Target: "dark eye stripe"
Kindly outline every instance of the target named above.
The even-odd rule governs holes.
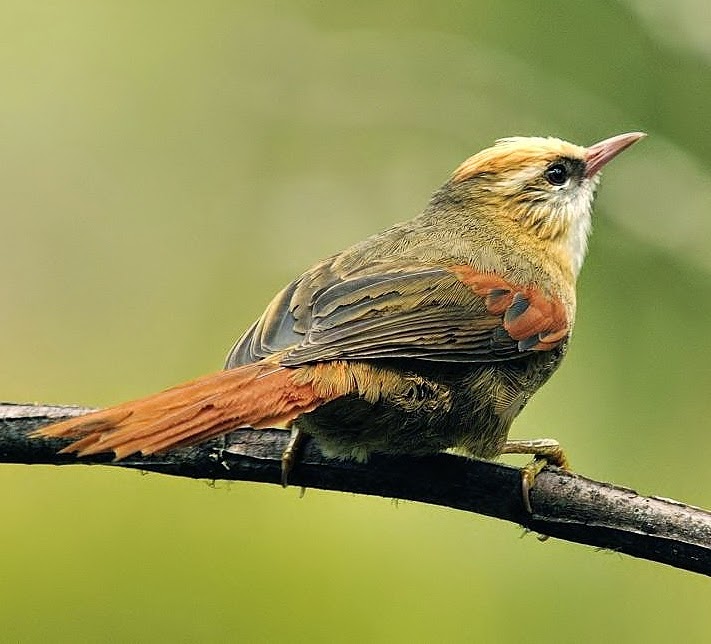
[[[585,163],[582,159],[567,157],[560,157],[549,164],[543,174],[545,178],[551,185],[558,186],[564,185],[567,180],[572,177],[579,179],[583,177],[585,170]]]

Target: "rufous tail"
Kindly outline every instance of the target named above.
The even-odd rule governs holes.
[[[138,452],[148,455],[176,447],[195,444],[226,433],[239,427],[265,428],[282,425],[319,406],[324,400],[318,397],[310,383],[295,383],[293,377],[295,370],[264,361],[208,375],[171,388],[154,395],[51,425],[34,432],[32,436],[43,437],[76,438],[74,442],[64,448],[62,452],[75,452],[81,456],[113,451],[117,460]]]

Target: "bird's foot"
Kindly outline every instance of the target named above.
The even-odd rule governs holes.
[[[531,440],[514,440],[506,442],[501,453],[506,454],[527,454],[535,456],[533,460],[521,469],[522,498],[524,506],[531,515],[532,509],[530,499],[530,491],[533,486],[536,476],[549,464],[565,470],[570,469],[567,457],[558,442],[553,439],[535,439]]]
[[[306,434],[298,428],[291,427],[291,436],[289,441],[281,456],[281,484],[285,489],[288,485],[288,477],[296,461],[299,452],[305,438]]]

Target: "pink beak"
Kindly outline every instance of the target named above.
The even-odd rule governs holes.
[[[587,148],[585,177],[590,178],[599,172],[603,166],[634,143],[647,135],[642,132],[631,132],[612,137],[599,142]]]

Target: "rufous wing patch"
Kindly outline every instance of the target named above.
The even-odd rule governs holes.
[[[519,351],[542,351],[554,349],[568,336],[569,328],[566,309],[560,300],[546,294],[537,285],[514,285],[496,274],[480,272],[467,265],[456,265],[449,269],[467,286],[476,294],[483,298],[488,312],[493,315],[502,316],[502,325],[510,337],[518,342]]]

